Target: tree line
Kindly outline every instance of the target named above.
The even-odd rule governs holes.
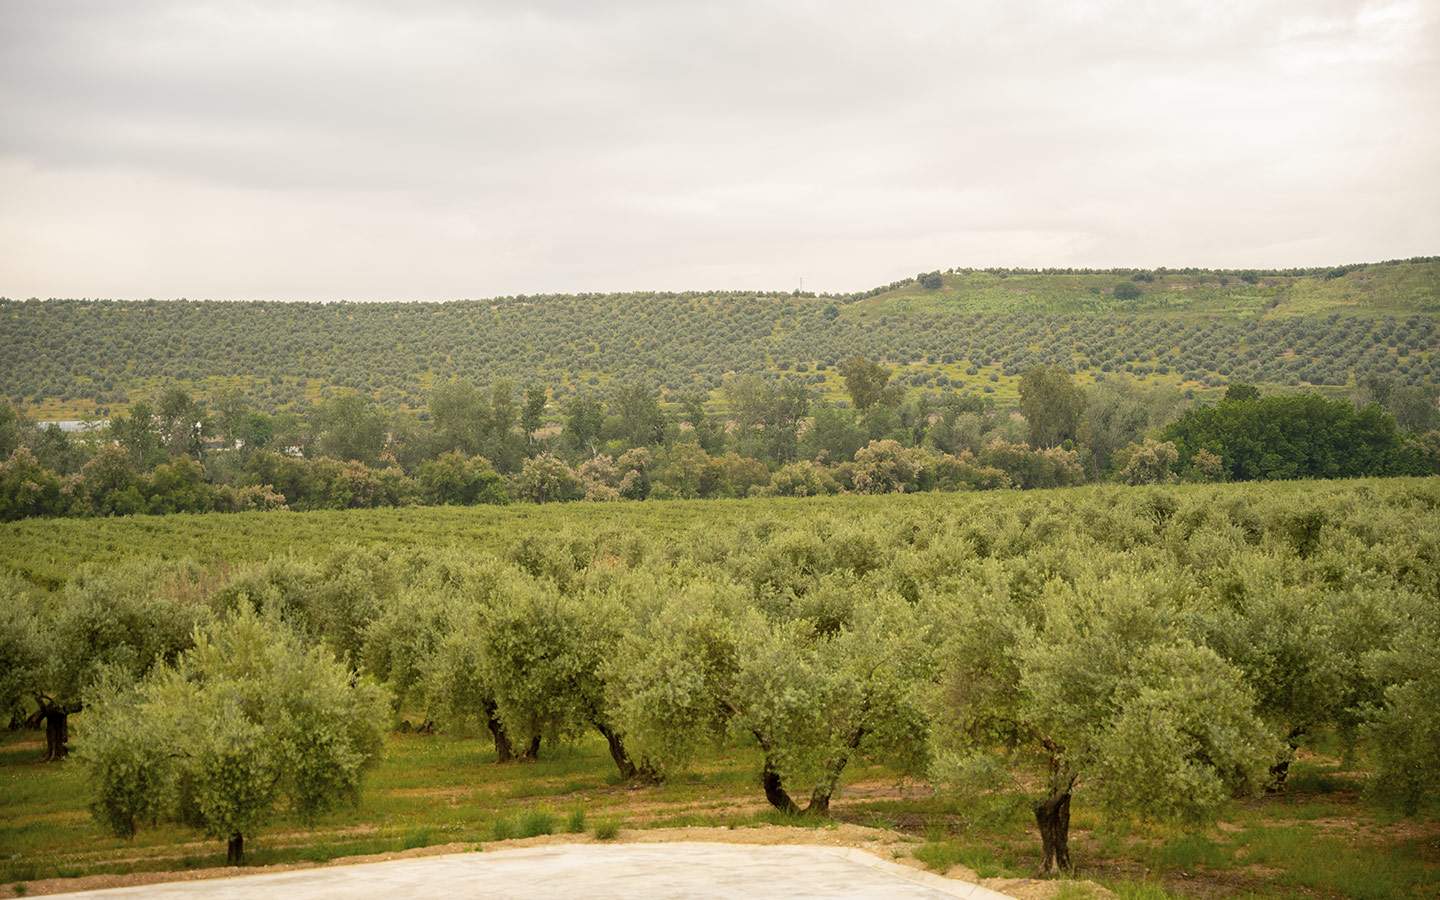
[[[174,387],[116,417],[102,429],[78,435],[28,424],[13,408],[0,407],[0,521],[36,516],[354,508],[386,506],[773,496],[1059,487],[1101,480],[1144,483],[1426,474],[1440,468],[1440,414],[1435,393],[1377,377],[1365,381],[1358,404],[1309,394],[1262,395],[1253,387],[1235,384],[1218,404],[1189,407],[1178,393],[1117,380],[1082,386],[1064,369],[1039,366],[1023,375],[1018,408],[1006,409],[974,391],[905,392],[885,365],[858,356],[840,363],[849,403],[824,403],[798,379],[733,378],[724,383],[719,410],[695,393],[668,395],[639,382],[554,402],[545,387],[450,382],[435,387],[422,414],[394,413],[358,393],[336,397],[301,413],[266,414],[233,392],[211,406]]]
[[[852,763],[877,762],[980,804],[1026,803],[1035,818],[1040,868],[1068,870],[1070,803],[1082,802],[1109,820],[1209,821],[1233,799],[1283,792],[1291,759],[1311,742],[1339,741],[1354,754],[1375,797],[1412,812],[1436,801],[1440,720],[1433,647],[1440,634],[1434,481],[1337,484],[1318,497],[1280,488],[1114,491],[1036,498],[1012,495],[918,516],[900,505],[864,518],[820,518],[797,527],[761,516],[744,525],[692,535],[552,530],[518,535],[499,556],[454,549],[320,548],[219,572],[148,559],[79,572],[52,594],[0,580],[0,702],[16,721],[43,721],[52,760],[74,748],[87,772],[96,821],[117,835],[173,820],[226,842],[232,863],[243,860],[245,841],[282,809],[309,820],[358,797],[364,773],[401,717],[420,716],[442,730],[479,729],[499,764],[520,763],[587,734],[606,743],[618,777],[642,786],[680,774],[721,745],[753,748],[763,797],[785,814],[826,816]]]

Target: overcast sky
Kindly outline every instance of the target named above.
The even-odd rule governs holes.
[[[442,299],[550,291],[748,288],[853,291],[940,266],[1280,266],[1337,263],[1440,253],[1440,0],[1276,2],[1025,2],[565,0],[518,2],[73,2],[0,0],[0,295],[294,299]]]

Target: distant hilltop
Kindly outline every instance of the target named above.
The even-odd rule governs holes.
[[[730,373],[800,378],[823,396],[841,393],[836,363],[855,354],[888,363],[906,388],[957,387],[1011,398],[1019,373],[1036,364],[1063,365],[1083,381],[1120,374],[1200,392],[1216,391],[1231,381],[1336,389],[1372,372],[1412,383],[1440,381],[1435,319],[1440,318],[1440,257],[1426,258],[1299,269],[950,269],[927,272],[864,292],[840,295],[738,291],[533,295],[441,302],[328,303],[76,300],[0,300],[0,392],[39,420],[99,419],[172,383],[204,397],[238,389],[274,410],[306,404],[339,391],[360,391],[391,407],[421,407],[431,385],[447,379],[545,384],[556,398],[639,380],[671,391],[715,391]]]

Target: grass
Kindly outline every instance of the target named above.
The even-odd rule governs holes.
[[[324,816],[311,826],[283,816],[246,842],[251,865],[326,860],[451,843],[471,844],[564,832],[614,841],[624,827],[784,825],[827,828],[840,821],[889,827],[915,836],[914,857],[940,873],[959,863],[986,877],[1030,875],[1039,848],[1023,803],[998,801],[985,811],[923,792],[849,799],[842,789],[833,806],[835,820],[785,816],[767,807],[754,781],[761,760],[748,746],[729,747],[666,784],[639,788],[606,783],[612,767],[604,742],[595,737],[572,745],[547,746],[537,763],[498,765],[479,734],[391,735],[386,757],[369,779],[360,805]],[[1149,900],[1195,892],[1373,897],[1433,895],[1440,880],[1440,826],[1434,819],[1398,820],[1361,802],[1339,760],[1325,757],[1297,765],[1286,794],[1233,807],[1222,829],[1101,831],[1096,811],[1077,795],[1071,847],[1081,878],[1098,881],[1122,897]],[[89,817],[83,772],[76,763],[41,764],[38,733],[0,734],[0,893],[45,878],[113,872],[167,871],[223,865],[224,845],[178,827],[144,829],[130,842],[108,836]],[[896,784],[895,772],[861,764],[848,773],[847,783],[864,782],[871,791]],[[1062,884],[1061,897],[1078,897],[1080,888]]]
[[[930,841],[914,850],[914,857],[933,871],[943,873],[957,865],[962,865],[970,869],[983,878],[1009,876],[1018,874],[995,857],[993,853],[985,849],[969,847],[955,841]]]
[[[548,810],[541,808],[534,808],[523,813],[520,817],[518,825],[518,837],[525,838],[552,834],[555,828],[556,816]]]

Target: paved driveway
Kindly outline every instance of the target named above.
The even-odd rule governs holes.
[[[185,900],[364,898],[433,898],[437,900],[464,900],[468,898],[633,898],[637,897],[758,898],[942,898],[965,897],[988,900],[1005,896],[984,888],[901,866],[856,849],[797,845],[738,845],[711,843],[551,845],[420,858],[76,893],[68,897],[140,897]]]

